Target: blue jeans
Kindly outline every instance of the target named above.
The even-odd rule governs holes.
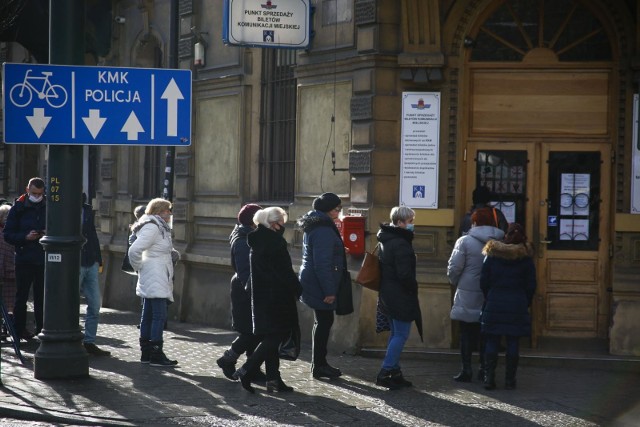
[[[98,262],[89,267],[80,266],[80,294],[84,296],[87,306],[85,320],[84,343],[94,343],[96,338],[99,316],[101,305],[101,298],[98,277]]]
[[[167,298],[143,298],[142,316],[140,326],[140,339],[155,342],[161,342],[163,339],[163,331],[165,322],[167,318]]]
[[[391,334],[389,338],[386,354],[382,365],[382,369],[389,370],[400,369],[399,359],[410,332],[412,322],[406,322],[394,319],[391,319]]]

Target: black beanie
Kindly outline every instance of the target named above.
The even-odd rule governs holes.
[[[324,193],[314,200],[312,205],[313,209],[322,212],[326,213],[337,207],[341,205],[341,200],[336,194],[332,193]]]
[[[473,204],[485,204],[490,202],[491,200],[491,194],[490,190],[486,187],[482,186],[477,188],[473,191],[472,198]]]

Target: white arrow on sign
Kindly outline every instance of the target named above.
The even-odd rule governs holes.
[[[51,120],[51,116],[44,116],[44,108],[33,108],[33,116],[26,116],[29,123],[38,138],[40,138],[43,133]]]
[[[167,136],[177,136],[177,124],[178,120],[177,113],[177,108],[178,100],[185,99],[174,79],[172,78],[162,95],[161,99],[167,99]]]
[[[137,117],[133,111],[132,111],[122,128],[121,131],[127,133],[127,140],[131,140],[136,141],[138,140],[138,133],[145,132]]]
[[[82,119],[94,139],[96,138],[107,119],[100,117],[100,110],[96,109],[89,109],[89,117],[83,117]]]

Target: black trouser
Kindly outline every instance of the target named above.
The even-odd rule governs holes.
[[[334,321],[334,310],[323,310],[315,309],[314,312],[315,321],[313,329],[312,339],[313,343],[312,362],[312,366],[324,366],[328,364],[326,357],[327,355],[327,347],[331,329]]]
[[[231,350],[238,355],[240,355],[246,352],[246,355],[249,356],[255,351],[255,349],[261,340],[262,336],[257,336],[251,333],[240,333],[238,337],[232,342],[231,346]]]
[[[481,353],[483,353],[484,345],[481,334],[480,329],[480,323],[478,322],[468,323],[470,322],[459,321],[460,329],[460,334],[461,348],[464,342],[468,343],[471,352],[477,350]]]
[[[250,373],[255,372],[263,362],[265,363],[266,375],[268,381],[275,380],[280,378],[279,365],[279,356],[278,351],[280,343],[281,343],[287,334],[278,331],[277,333],[267,334],[263,336],[252,355],[248,357],[243,367]]]
[[[34,314],[36,323],[36,328],[35,333],[37,334],[43,329],[44,277],[44,265],[22,264],[15,264],[16,283],[17,291],[15,305],[13,312],[16,331],[19,337],[23,333],[26,327],[27,309],[27,303],[29,296],[31,286],[33,283]]]

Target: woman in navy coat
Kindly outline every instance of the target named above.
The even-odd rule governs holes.
[[[480,285],[485,297],[485,304],[481,316],[481,330],[486,340],[485,355],[485,374],[484,387],[488,390],[495,389],[495,369],[497,364],[498,350],[501,336],[505,336],[507,341],[505,389],[513,389],[516,385],[515,377],[519,358],[519,337],[531,335],[531,318],[529,310],[536,288],[536,275],[534,263],[532,258],[533,250],[527,239],[522,226],[516,223],[511,223],[503,241],[490,241],[484,246],[483,253],[486,257],[481,272]]]

